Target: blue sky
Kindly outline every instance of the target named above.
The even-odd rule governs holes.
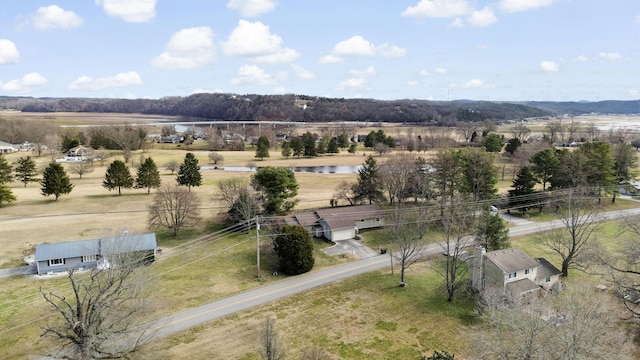
[[[198,92],[218,92],[244,94],[280,94],[289,93],[328,97],[392,99],[523,101],[635,100],[640,98],[640,2],[636,0],[390,0],[382,1],[360,0],[64,0],[44,1],[4,0],[0,13],[0,95],[47,97],[95,97],[158,98],[166,96],[186,96]]]

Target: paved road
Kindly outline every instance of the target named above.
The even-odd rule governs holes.
[[[319,271],[288,278],[279,282],[245,292],[173,314],[157,321],[151,326],[157,330],[152,339],[156,339],[174,334],[174,333],[254,307],[343,279],[390,266],[390,256],[377,254],[375,256],[364,258],[358,261]],[[560,220],[539,223],[528,222],[510,228],[509,232],[510,236],[520,236],[558,228],[564,226]],[[609,220],[622,217],[640,215],[640,208],[608,212],[603,214],[603,220]],[[435,243],[424,247],[422,252],[424,256],[442,253],[442,243]]]

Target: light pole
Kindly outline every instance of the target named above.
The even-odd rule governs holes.
[[[257,278],[259,279],[261,278],[260,263],[260,250],[259,231],[260,229],[259,216],[256,216],[255,220],[256,222],[256,236],[257,266]]]

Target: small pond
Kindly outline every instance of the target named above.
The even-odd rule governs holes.
[[[292,166],[287,168],[295,172],[308,172],[322,174],[354,174],[358,172],[363,165],[356,165],[354,166]],[[226,171],[249,172],[255,172],[260,167],[238,166],[202,166],[201,170],[222,170]]]

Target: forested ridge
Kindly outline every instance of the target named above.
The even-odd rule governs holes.
[[[392,100],[329,98],[289,94],[285,95],[240,95],[216,93],[218,94],[196,94],[185,97],[166,97],[159,99],[66,98],[0,97],[0,109],[11,109],[26,112],[78,112],[101,113],[133,113],[219,120],[283,121],[310,122],[350,121],[420,123],[437,123],[443,125],[452,124],[458,121],[480,121],[491,120],[498,121],[569,114],[576,115],[591,113],[614,114],[631,114],[640,113],[640,101],[562,102],[497,102],[462,100],[446,102],[406,99]]]

